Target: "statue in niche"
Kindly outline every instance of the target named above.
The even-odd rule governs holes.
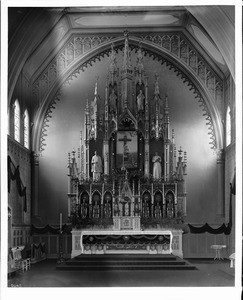
[[[150,211],[148,202],[146,200],[144,210],[144,215],[146,218],[150,217]]]
[[[144,110],[144,102],[145,96],[144,96],[142,91],[141,88],[137,97],[137,107],[138,111]]]
[[[174,209],[173,200],[173,196],[172,194],[168,194],[167,197],[167,217],[170,219],[172,219],[174,215]]]
[[[155,215],[156,220],[157,219],[161,218],[161,211],[159,203],[157,201],[157,203],[155,207],[154,213]]]
[[[106,200],[104,207],[104,215],[106,218],[110,218],[111,216],[111,210],[110,203],[107,201]]]
[[[95,203],[93,207],[93,217],[94,219],[98,219],[100,214],[100,211],[99,206],[96,200]]]
[[[158,152],[155,152],[155,156],[152,158],[153,166],[153,178],[154,180],[158,180],[161,179],[161,158],[158,154]]]
[[[139,205],[136,201],[134,207],[134,215],[137,216],[139,215]]]
[[[84,200],[81,205],[81,216],[83,219],[87,217],[88,207],[87,208],[87,204]]]
[[[117,108],[117,97],[115,93],[115,91],[113,88],[109,98],[110,102],[110,104],[111,112],[115,113]]]
[[[114,216],[119,216],[119,206],[117,200],[114,205]]]
[[[102,172],[102,163],[101,158],[98,154],[97,156],[97,152],[95,151],[91,161],[91,171],[93,174],[93,181],[98,181],[100,180],[100,176]]]

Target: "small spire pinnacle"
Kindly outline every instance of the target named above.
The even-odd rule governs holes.
[[[159,80],[159,76],[156,72],[155,77],[155,88],[154,93],[155,95],[159,95],[160,94],[159,87],[158,78]]]
[[[138,71],[142,71],[144,69],[143,62],[143,55],[141,45],[141,40],[139,43],[139,47],[137,53],[137,68],[140,70]]]
[[[89,101],[87,97],[86,102],[86,109],[89,109]]]
[[[184,151],[184,163],[187,163],[187,153],[188,152]]]
[[[131,63],[130,50],[128,40],[128,31],[126,31],[124,32],[125,40],[124,50],[123,63],[123,69],[131,69]]]
[[[111,46],[110,61],[110,70],[114,70],[115,69],[117,64],[116,57],[116,51],[114,49],[114,43],[112,43]]]
[[[99,77],[98,75],[96,79],[95,88],[94,95],[97,96],[98,92],[98,83]]]
[[[181,146],[180,147],[179,151],[178,149],[179,155],[179,157],[182,157],[182,151],[183,153]]]
[[[166,92],[165,97],[165,107],[168,108],[168,94]]]
[[[172,137],[173,141],[175,137],[175,132],[173,128],[172,130]]]

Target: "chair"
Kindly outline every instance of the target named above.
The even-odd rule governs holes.
[[[24,259],[22,257],[21,250],[22,252],[25,247],[26,246],[18,246],[20,247],[15,247],[11,249],[12,251],[14,263],[15,264],[14,268],[17,270],[22,270],[23,272],[29,269],[30,269],[30,258]]]

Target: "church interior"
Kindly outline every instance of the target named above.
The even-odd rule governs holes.
[[[38,287],[155,286],[235,286],[235,189],[236,143],[234,6],[152,6],[106,7],[8,7],[8,94],[7,117],[8,223],[7,243],[8,253],[8,286]],[[156,274],[165,274],[166,280],[159,279]]]

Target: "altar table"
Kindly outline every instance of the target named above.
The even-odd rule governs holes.
[[[129,230],[115,231],[101,230],[93,231],[85,230],[81,232],[80,240],[81,254],[94,254],[117,253],[142,253],[155,254],[159,253],[170,254],[172,253],[172,242],[173,236],[171,231],[165,230],[164,231],[158,230],[147,230],[141,231]],[[113,237],[114,241],[122,236],[124,243],[120,247],[124,249],[112,249],[112,247],[104,242],[102,245],[98,245],[95,250],[89,246],[85,249],[84,241],[85,237],[88,237],[88,241],[93,242],[95,238],[99,238],[102,242],[102,236]],[[141,239],[147,237],[148,241],[143,247],[143,249],[138,249],[140,244],[135,244],[135,246],[132,250],[128,243],[130,239]],[[149,239],[150,240],[157,238],[158,243],[149,243]],[[169,238],[169,245],[166,243]]]
[[[129,253],[143,253],[156,254],[171,253],[176,256],[183,258],[183,245],[182,241],[183,231],[182,229],[166,228],[138,230],[124,230],[102,229],[95,228],[89,229],[77,229],[73,228],[71,232],[72,236],[72,244],[71,259],[81,254],[89,254],[120,253],[116,251],[118,250],[112,250],[110,246],[108,247],[102,247],[98,244],[96,251],[90,248],[89,250],[85,249],[83,242],[84,237],[86,240],[88,234],[93,235],[116,235],[141,235],[167,235],[168,233],[168,238],[170,241],[168,245],[168,248],[165,252],[163,245],[153,245],[142,251],[141,250],[140,243],[139,245],[140,251],[136,251],[136,249],[132,249]],[[124,253],[124,249],[120,252]],[[127,249],[127,253],[130,251]]]

